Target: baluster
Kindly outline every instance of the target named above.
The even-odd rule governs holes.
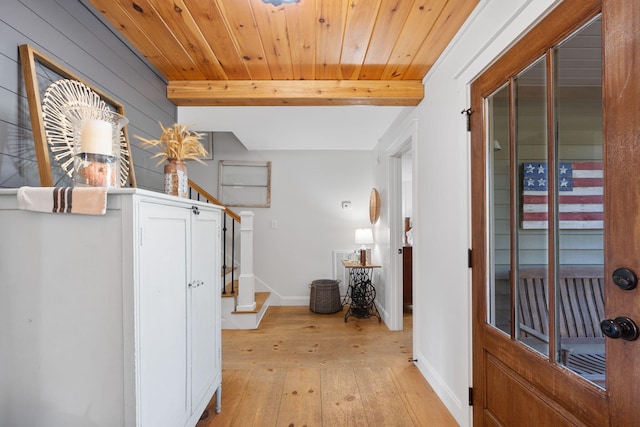
[[[226,212],[223,212],[223,229],[222,227],[223,235],[222,241],[223,257],[222,267],[223,273],[223,284],[222,289],[223,289],[222,294],[226,294],[226,283],[224,283],[226,279],[226,267],[227,269],[226,260],[226,241],[227,243],[226,234],[227,229],[226,225],[227,221],[227,216]],[[232,273],[232,282],[233,280],[233,271]]]
[[[231,290],[233,294],[234,290],[234,276],[235,256],[235,220],[233,220],[232,223],[232,239],[231,243],[232,247],[232,256],[231,254],[232,260],[232,272],[231,276],[232,282],[232,286]]]

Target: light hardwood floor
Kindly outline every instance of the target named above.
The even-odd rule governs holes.
[[[329,427],[354,426],[406,427],[415,426],[458,426],[455,421],[413,364],[408,361],[412,356],[411,314],[405,314],[404,331],[392,332],[375,318],[359,319],[351,317],[344,323],[344,311],[334,314],[318,314],[310,312],[307,307],[270,307],[258,330],[246,331],[224,330],[222,336],[223,379],[222,384],[222,412],[215,414],[215,396],[210,404],[208,417],[198,423],[197,427],[229,426],[248,427],[254,426]]]

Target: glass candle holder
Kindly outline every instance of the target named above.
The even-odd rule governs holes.
[[[120,137],[122,127],[129,122],[123,115],[109,110],[86,106],[74,106],[65,109],[65,115],[70,121],[73,127],[73,142],[74,164],[73,177],[74,185],[79,186],[108,187],[120,187]]]

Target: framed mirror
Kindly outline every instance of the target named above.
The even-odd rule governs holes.
[[[58,164],[53,154],[49,149],[43,116],[42,102],[45,91],[52,83],[62,79],[75,80],[83,84],[100,96],[111,110],[125,116],[123,104],[107,94],[89,84],[70,71],[39,52],[29,45],[19,45],[19,52],[28,104],[40,180],[40,185],[44,187],[61,186],[72,186],[72,180]],[[122,130],[123,147],[122,154],[125,158],[128,172],[122,186],[136,187],[134,168],[127,131],[125,126]]]

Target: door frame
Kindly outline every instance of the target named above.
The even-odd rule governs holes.
[[[402,255],[397,252],[398,248],[402,248],[404,232],[402,219],[402,154],[412,151],[412,197],[413,201],[412,212],[413,217],[418,217],[416,181],[417,155],[418,119],[413,119],[408,125],[403,128],[398,136],[386,151],[389,161],[389,229],[390,235],[389,248],[391,256],[390,265],[391,274],[389,275],[392,284],[388,289],[385,303],[389,313],[387,325],[390,330],[403,330],[403,272]],[[417,259],[418,242],[417,233],[413,233],[413,259]],[[413,282],[415,285],[417,273],[417,266],[414,262],[413,277]],[[414,285],[414,301],[416,300],[415,289]]]

